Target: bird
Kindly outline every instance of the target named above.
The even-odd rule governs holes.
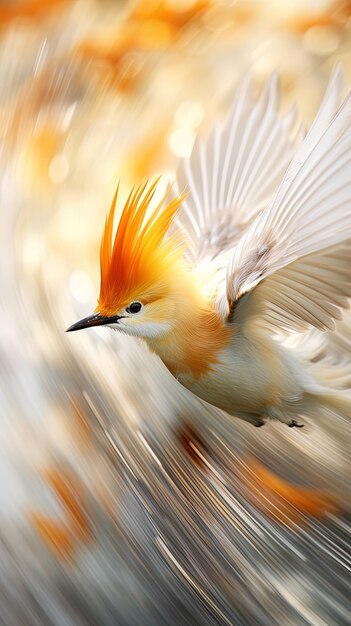
[[[156,203],[155,194],[159,187],[159,179],[133,187],[125,203],[115,233],[114,218],[118,195],[118,186],[106,220],[100,251],[100,294],[95,312],[69,327],[68,332],[102,325],[143,340],[160,359],[178,382],[203,401],[256,427],[273,421],[301,428],[307,419],[317,420],[321,411],[348,420],[351,413],[350,319],[347,315],[351,294],[351,94],[346,89],[343,68],[338,66],[332,71],[322,103],[308,132],[297,121],[296,107],[281,116],[279,79],[276,72],[269,78],[259,98],[254,95],[251,76],[245,76],[236,90],[233,105],[226,121],[214,124],[206,140],[197,137],[191,156],[182,160],[175,180]]]

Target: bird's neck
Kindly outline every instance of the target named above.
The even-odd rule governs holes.
[[[147,339],[147,343],[152,351],[156,352],[173,375],[186,374],[196,378],[209,372],[214,365],[219,362],[219,355],[230,342],[233,334],[233,327],[227,325],[214,307],[204,300],[193,283],[188,283],[185,279],[182,283],[181,294],[175,296],[175,308],[174,321],[169,332],[159,337]]]

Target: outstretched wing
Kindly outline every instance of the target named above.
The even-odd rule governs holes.
[[[178,194],[188,188],[190,192],[175,220],[175,226],[182,234],[187,246],[187,258],[196,266],[204,259],[212,259],[227,249],[231,249],[247,226],[258,213],[267,206],[275,193],[302,136],[302,131],[292,133],[296,119],[295,107],[283,117],[278,115],[279,89],[277,77],[274,73],[265,87],[261,97],[256,103],[253,97],[250,79],[246,78],[238,88],[231,113],[223,127],[215,126],[206,142],[196,141],[190,158],[182,160],[172,192]]]
[[[228,319],[243,324],[254,318],[255,322],[260,320],[273,329],[302,330],[312,325],[320,329],[334,329],[334,321],[342,316],[341,309],[348,306],[348,299],[351,295],[351,92],[342,101],[343,81],[342,71],[338,67],[332,76],[325,96],[313,125],[290,165],[271,205],[256,218],[237,245],[227,275],[227,298],[229,305]]]

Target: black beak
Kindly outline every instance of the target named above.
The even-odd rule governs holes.
[[[78,321],[65,330],[66,332],[70,332],[97,326],[108,324],[118,323],[118,321],[122,316],[105,317],[97,313],[89,316]]]

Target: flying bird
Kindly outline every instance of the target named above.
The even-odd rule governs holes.
[[[181,162],[176,181],[152,209],[158,180],[133,188],[124,206],[115,235],[113,227],[118,190],[107,218],[100,251],[101,277],[100,295],[95,313],[69,327],[68,331],[103,325],[144,340],[179,382],[204,401],[256,426],[275,420],[291,426],[302,426],[306,417],[317,418],[322,409],[349,419],[351,411],[351,364],[349,351],[351,331],[345,311],[349,306],[351,292],[351,94],[345,95],[342,68],[334,70],[318,113],[307,135],[296,127],[295,109],[282,116],[278,113],[279,87],[276,75],[271,77],[258,100],[254,98],[250,79],[244,79],[237,90],[231,112],[224,124],[215,126],[206,141],[196,141],[190,158]]]

